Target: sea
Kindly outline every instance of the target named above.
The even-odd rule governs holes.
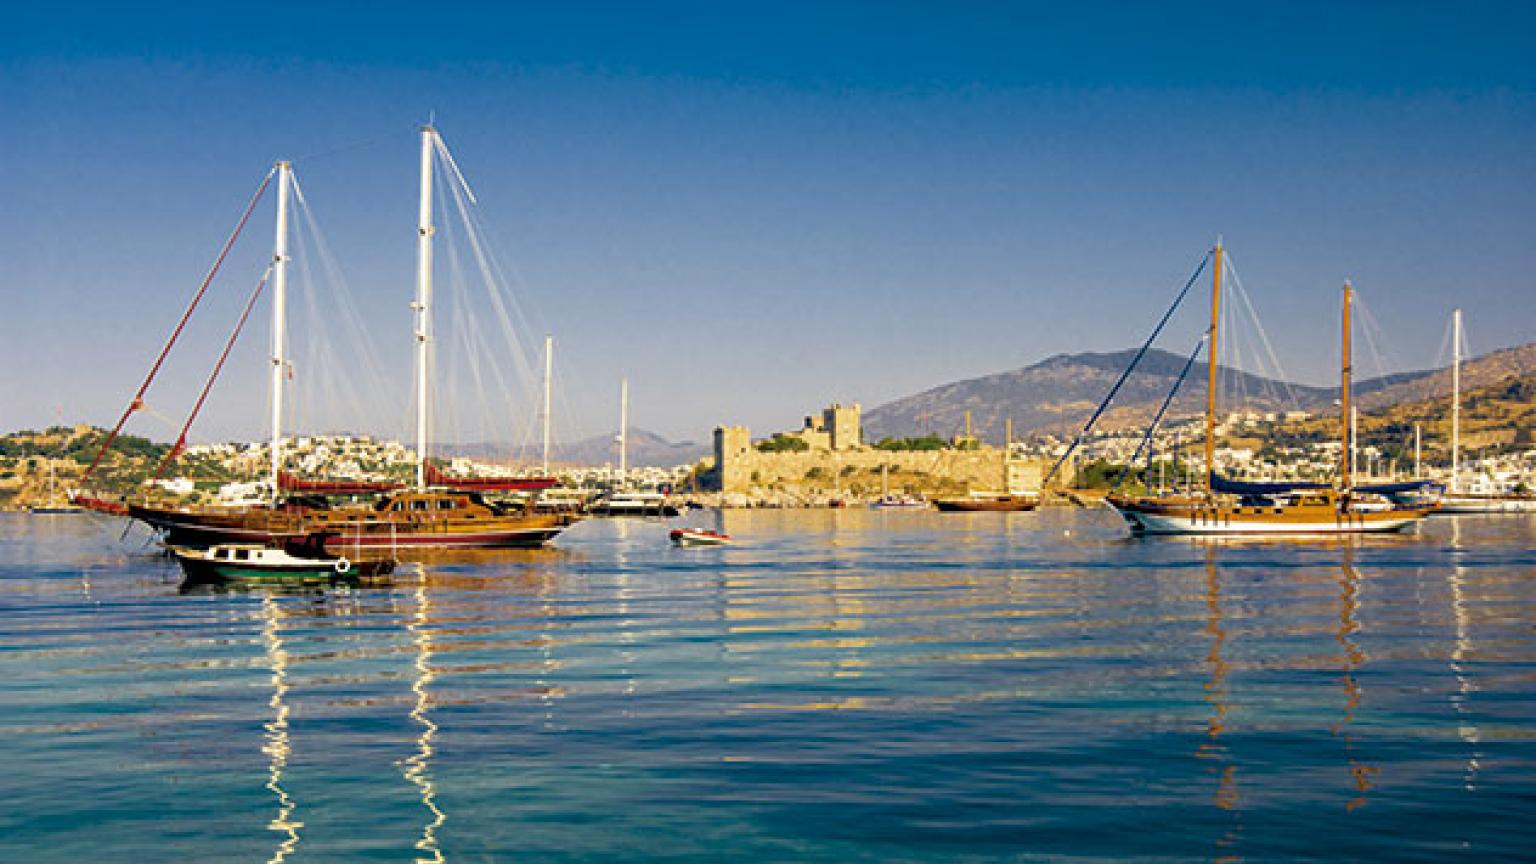
[[[852,510],[695,511],[679,521],[593,520],[574,526],[549,549],[405,563],[381,585],[285,591],[191,587],[143,533],[99,515],[0,515],[0,860],[29,862],[1126,861],[1518,861],[1536,857],[1536,515],[1435,517],[1402,536],[1304,541],[1133,539],[1110,511],[1063,509],[1014,514]],[[733,534],[730,547],[674,549],[666,532],[680,522]]]

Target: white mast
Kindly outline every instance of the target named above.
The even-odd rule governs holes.
[[[1414,469],[1413,478],[1418,479],[1422,477],[1421,467],[1422,445],[1421,424],[1415,424],[1415,439],[1414,462]]]
[[[421,128],[420,193],[418,229],[418,254],[417,295],[412,307],[415,311],[416,369],[417,397],[416,442],[417,460],[416,485],[418,490],[425,489],[428,446],[429,387],[428,383],[431,330],[430,306],[432,287],[432,210],[432,151],[436,132],[430,125]]]
[[[278,163],[278,193],[273,262],[273,295],[270,362],[271,453],[270,478],[272,499],[275,504],[279,494],[279,473],[282,461],[282,430],[284,383],[287,362],[285,357],[286,289],[288,258],[288,218],[291,171],[290,163],[283,161]]]
[[[618,440],[620,456],[619,480],[620,488],[627,486],[627,442],[629,394],[627,378],[622,378],[621,383],[621,407]]]
[[[543,385],[542,472],[547,477],[550,469],[551,432],[552,362],[553,339],[552,335],[546,335],[544,357],[545,361]]]
[[[1460,387],[1461,337],[1462,330],[1461,319],[1461,311],[1458,307],[1453,314],[1453,386],[1452,425],[1451,492],[1459,491],[1459,459],[1460,401],[1459,397]]]

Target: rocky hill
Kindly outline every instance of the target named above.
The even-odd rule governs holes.
[[[1006,419],[1012,418],[1016,435],[1074,432],[1090,415],[1134,355],[1134,351],[1056,355],[1032,366],[944,385],[873,408],[864,415],[866,441],[927,433],[953,434],[963,428],[965,411],[971,411],[974,431],[987,440],[1000,441]],[[1225,368],[1219,370],[1224,410],[1333,412],[1339,388],[1308,386],[1283,382]],[[1108,429],[1143,424],[1154,414],[1183,367],[1184,358],[1154,348],[1123,387],[1100,425]],[[1373,408],[1450,393],[1450,371],[1435,370],[1399,374],[1356,382],[1356,393],[1364,407]],[[1463,364],[1464,387],[1469,390],[1514,375],[1536,373],[1536,343],[1496,352]],[[1177,417],[1204,411],[1207,365],[1196,361],[1170,412]]]
[[[78,485],[86,468],[94,458],[108,432],[100,428],[82,425],[73,427],[57,426],[40,431],[26,430],[0,435],[0,509],[22,508],[35,505],[58,505],[64,503],[67,490]],[[104,456],[92,480],[93,489],[122,490],[134,487],[150,474],[168,450],[168,445],[156,443],[137,436],[123,435],[118,437]]]

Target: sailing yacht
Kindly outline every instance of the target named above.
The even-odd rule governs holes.
[[[1251,483],[1231,481],[1216,474],[1214,466],[1218,323],[1222,292],[1223,248],[1219,240],[1215,248],[1209,337],[1204,488],[1193,493],[1162,497],[1109,496],[1106,500],[1137,534],[1228,534],[1297,535],[1395,532],[1423,518],[1432,507],[1397,507],[1381,497],[1352,487],[1348,454],[1351,381],[1350,316],[1354,289],[1346,281],[1343,291],[1343,353],[1341,399],[1341,455],[1340,482],[1336,487],[1326,483]]]
[[[1463,514],[1517,512],[1536,512],[1536,495],[1522,494],[1498,490],[1486,483],[1480,488],[1464,489],[1461,479],[1460,450],[1460,381],[1462,322],[1461,309],[1453,311],[1452,332],[1453,354],[1452,397],[1452,441],[1451,474],[1449,486],[1440,499],[1440,506],[1437,512],[1449,514]]]
[[[416,375],[416,478],[412,488],[358,490],[355,484],[298,483],[287,477],[288,486],[303,485],[306,497],[280,499],[285,480],[282,464],[283,343],[289,196],[293,183],[289,163],[278,163],[277,226],[273,260],[273,314],[271,396],[271,503],[259,507],[197,508],[128,504],[128,515],[159,531],[169,545],[198,546],[232,542],[280,543],[323,532],[338,545],[394,549],[531,547],[544,545],[575,521],[575,515],[535,513],[531,502],[506,504],[490,501],[482,494],[491,491],[534,490],[553,485],[554,480],[509,478],[505,481],[457,479],[438,470],[429,462],[431,377],[433,241],[433,158],[437,152],[447,153],[436,129],[425,125],[421,130],[417,292],[413,303]],[[320,496],[363,491],[381,493],[374,503],[332,507]]]

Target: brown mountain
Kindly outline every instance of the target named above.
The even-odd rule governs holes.
[[[1032,366],[946,384],[870,409],[864,419],[866,441],[888,436],[901,437],[932,432],[947,435],[963,430],[965,411],[971,411],[974,432],[993,443],[1001,440],[1006,419],[1013,419],[1015,435],[1074,432],[1087,419],[1134,356],[1134,351],[1056,355]],[[1292,384],[1222,367],[1219,372],[1224,410],[1334,412],[1339,388]],[[1145,424],[1155,412],[1184,367],[1184,358],[1155,349],[1149,351],[1099,424],[1102,429]],[[1375,408],[1400,402],[1450,394],[1450,371],[1432,370],[1397,374],[1357,382],[1356,393],[1364,407]],[[1463,387],[1468,390],[1517,374],[1536,372],[1535,343],[1490,354],[1463,364]],[[1206,364],[1196,361],[1181,388],[1169,415],[1183,416],[1204,411]]]

